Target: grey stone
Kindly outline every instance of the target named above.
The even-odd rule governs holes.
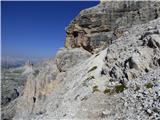
[[[77,48],[69,50],[67,49],[62,49],[57,52],[56,57],[56,62],[57,68],[58,68],[60,72],[65,71],[70,68],[79,63],[80,62],[84,61],[85,60],[91,56],[92,55],[88,52],[80,48]]]
[[[80,13],[70,24],[66,30],[66,40],[65,47],[69,48],[73,48],[81,46],[82,47],[90,52],[97,52],[97,48],[99,48],[98,52],[99,51],[100,51],[111,44],[113,40],[120,37],[124,34],[126,34],[127,28],[129,28],[135,25],[146,23],[152,20],[157,19],[160,15],[160,2],[150,1],[107,1],[106,3],[98,4],[97,6],[83,10]],[[73,33],[76,31],[77,35],[75,37]],[[150,29],[148,30],[152,29],[154,28],[148,28]],[[105,36],[102,35],[105,34]],[[79,42],[74,42],[77,41]],[[104,46],[106,47],[101,47]]]
[[[16,111],[12,117],[14,116],[13,120],[39,120],[62,119],[87,119],[91,120],[98,119],[102,119],[113,120],[118,119],[135,120],[140,119],[147,120],[160,118],[159,110],[160,106],[159,102],[160,74],[160,68],[159,61],[160,57],[159,46],[159,35],[158,31],[160,30],[159,6],[159,2],[129,1],[117,2],[113,1],[108,3],[104,2],[97,6],[81,11],[79,16],[74,19],[67,29],[66,47],[69,49],[64,48],[59,51],[53,59],[45,61],[37,66],[38,74],[29,74],[23,95],[17,99],[15,106]],[[2,114],[9,114],[8,109],[4,109]],[[93,23],[97,21],[98,21],[94,27]],[[116,38],[115,39],[112,35],[113,33]],[[114,27],[118,25],[118,29]],[[78,25],[81,21],[81,26]],[[92,56],[89,52],[93,53]],[[111,42],[107,41],[111,39]],[[105,41],[106,43],[100,43]]]

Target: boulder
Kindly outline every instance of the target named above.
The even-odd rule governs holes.
[[[65,49],[60,49],[57,53],[55,59],[56,59],[56,63],[57,67],[61,73],[63,70],[63,72],[70,68],[71,68],[75,65],[81,62],[82,62],[91,56],[91,54],[85,50],[81,48],[69,49],[67,49],[63,48]]]

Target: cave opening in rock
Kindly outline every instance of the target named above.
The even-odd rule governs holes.
[[[78,37],[78,33],[79,32],[75,31],[71,34],[73,34],[74,38]]]

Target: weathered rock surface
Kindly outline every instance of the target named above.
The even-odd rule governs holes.
[[[33,72],[33,69],[31,65],[30,64],[26,64],[26,65],[16,68],[4,69],[3,67],[2,71],[1,88],[1,103],[2,109],[1,116],[2,114],[2,119],[10,119],[14,116],[15,112],[15,108],[18,100],[16,99],[21,96],[22,96],[24,88],[25,85],[27,80],[27,76]]]
[[[160,93],[160,48],[159,44],[160,38],[160,18],[157,19],[146,24],[133,26],[134,27],[127,29],[120,38],[114,40],[110,46],[104,50],[77,64],[72,67],[70,67],[64,71],[59,71],[55,61],[51,63],[47,62],[42,68],[36,76],[31,75],[27,82],[26,88],[23,95],[20,99],[17,106],[17,112],[14,118],[16,120],[29,120],[27,119],[36,120],[65,119],[105,119],[109,120],[120,119],[128,120],[133,119],[140,119],[149,120],[153,119],[157,120],[160,119],[160,106],[159,101]]]
[[[2,99],[2,103],[6,104],[2,109],[2,119],[10,119],[14,116],[13,120],[46,120],[69,119],[77,120],[78,119],[85,119],[94,120],[101,119],[114,120],[118,119],[123,120],[160,120],[160,17],[160,2],[128,1],[123,1],[119,2],[115,1],[108,1],[91,8],[81,11],[79,15],[73,20],[66,30],[67,34],[66,39],[65,48],[59,50],[54,58],[43,62],[39,64],[35,67],[29,66],[24,67],[23,71],[16,78],[22,75],[26,75],[28,78],[24,89],[24,82],[20,93],[15,92],[13,88],[15,87],[13,83],[6,85],[11,85],[12,90],[8,95],[12,97],[10,103],[6,103],[6,98]],[[2,94],[6,95],[8,88],[2,86]],[[19,89],[15,88],[17,92]]]
[[[78,16],[74,19],[66,29],[66,40],[65,47],[67,48],[71,48],[82,47],[88,51],[92,53],[94,53],[103,49],[109,46],[113,41],[114,40],[120,37],[126,30],[126,28],[130,28],[134,25],[146,23],[151,20],[153,20],[159,17],[160,15],[160,2],[152,1],[145,1],[147,2],[141,1],[108,1],[100,4],[94,7],[88,9],[82,10]]]
[[[81,48],[77,48],[69,50],[64,48],[62,49],[60,49],[57,53],[55,59],[56,57],[56,63],[57,67],[59,70],[60,71],[65,71],[70,68],[71,68],[75,65],[85,60],[91,56],[91,54],[85,50]]]
[[[43,63],[36,69],[34,73],[29,76],[27,82],[26,87],[24,91],[24,95],[21,97],[19,101],[20,101],[18,105],[17,110],[22,112],[17,112],[16,116],[23,116],[23,118],[27,118],[28,119],[32,113],[35,113],[36,115],[40,115],[47,111],[42,107],[46,105],[45,101],[47,97],[49,97],[52,92],[63,78],[65,73],[64,72],[75,65],[85,60],[90,57],[91,54],[83,49],[77,48],[75,49],[70,50],[64,49],[60,49],[54,59],[52,59]]]

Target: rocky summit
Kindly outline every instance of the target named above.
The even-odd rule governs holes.
[[[57,53],[53,59],[47,60],[36,66],[37,67],[27,68],[22,74],[27,74],[28,78],[22,93],[16,100],[16,105],[12,106],[9,102],[6,109],[9,110],[2,119],[7,120],[11,119],[16,120],[94,120],[100,119],[111,120],[160,120],[160,2],[156,1],[104,1],[94,7],[83,10],[74,18],[66,29],[66,37],[65,48],[61,48]]]

